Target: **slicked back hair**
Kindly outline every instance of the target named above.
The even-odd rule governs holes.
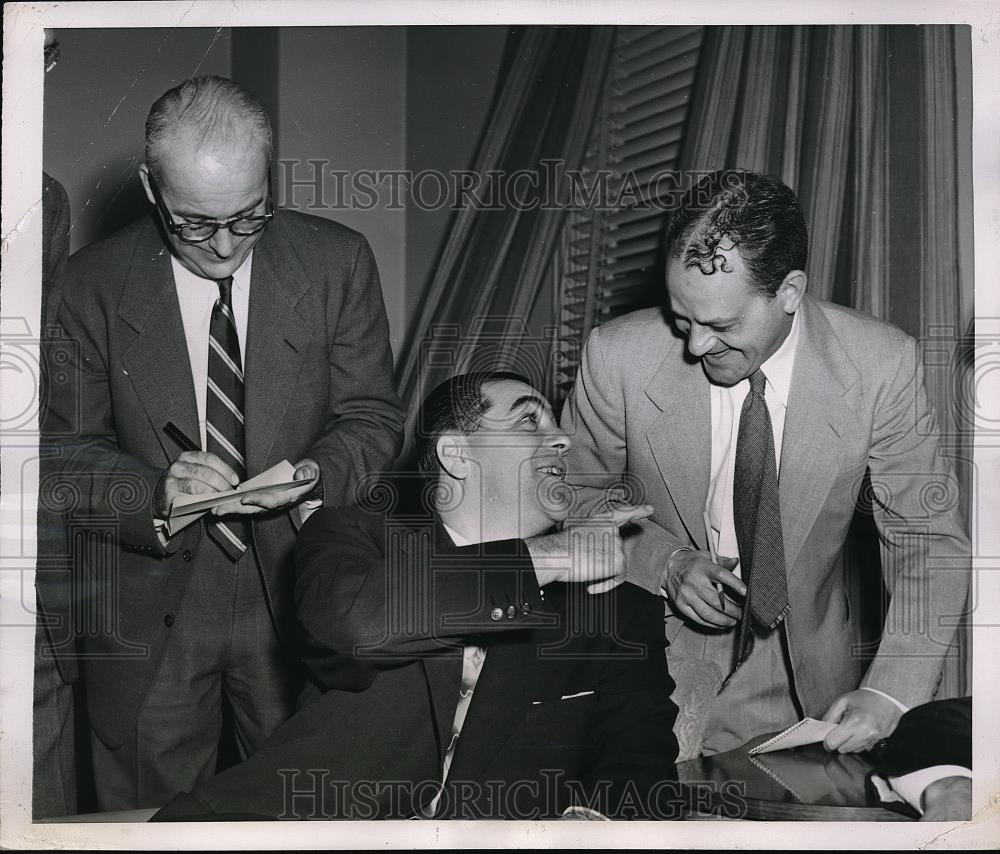
[[[170,138],[182,127],[195,131],[200,141],[237,139],[248,131],[263,148],[266,161],[270,161],[272,149],[272,132],[270,120],[264,108],[256,98],[233,81],[219,76],[202,76],[189,79],[164,93],[151,107],[145,124],[145,160],[156,182],[163,184],[163,153]]]
[[[785,276],[792,270],[805,270],[808,257],[808,235],[801,205],[792,190],[776,177],[745,170],[719,170],[703,177],[686,192],[671,219],[666,235],[666,258],[678,260],[688,269],[698,268],[708,276],[720,269],[729,272],[724,258],[716,252],[720,242],[727,238],[735,244],[757,289],[762,293],[773,297]]]
[[[510,380],[532,385],[529,379],[517,373],[500,371],[482,371],[455,375],[439,384],[424,400],[417,418],[417,433],[414,446],[415,456],[418,468],[426,476],[436,476],[440,468],[436,450],[437,440],[443,435],[450,433],[469,435],[476,432],[481,425],[483,416],[493,404],[483,390],[483,385],[491,381]]]

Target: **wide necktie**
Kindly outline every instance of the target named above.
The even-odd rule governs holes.
[[[766,376],[758,369],[749,377],[750,389],[742,408],[737,442],[734,479],[734,519],[741,566],[747,591],[737,630],[737,639],[731,676],[750,653],[753,645],[752,621],[765,629],[774,629],[787,614],[789,610],[773,431],[765,396]]]
[[[242,481],[246,478],[246,466],[244,454],[244,382],[238,336],[232,308],[232,276],[218,281],[220,295],[213,308],[210,327],[208,370],[208,390],[206,400],[206,448],[230,465]],[[247,521],[238,519],[233,521],[207,521],[207,530],[210,536],[233,561],[237,560],[247,548],[250,534]]]

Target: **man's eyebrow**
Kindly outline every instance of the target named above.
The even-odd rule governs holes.
[[[517,409],[533,404],[543,408],[547,406],[547,402],[537,394],[526,394],[515,399],[509,408],[508,412],[512,412]]]
[[[714,327],[728,326],[737,322],[742,318],[739,316],[716,318],[705,321],[699,321],[699,325]],[[672,308],[671,311],[675,318],[691,322],[689,318]]]
[[[247,215],[264,202],[263,195],[251,204],[227,217],[220,219],[216,219],[197,212],[179,210],[172,212],[177,216],[182,217],[188,220],[196,220],[208,222],[221,222]]]

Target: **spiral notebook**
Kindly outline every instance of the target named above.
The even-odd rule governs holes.
[[[836,726],[836,724],[822,721],[813,718],[807,717],[766,741],[748,751],[748,755],[752,756],[801,746],[822,741]]]

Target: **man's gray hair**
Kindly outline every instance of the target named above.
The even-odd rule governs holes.
[[[155,180],[162,181],[162,156],[167,140],[182,126],[196,131],[203,143],[214,139],[237,138],[240,133],[249,132],[260,140],[266,160],[270,161],[272,149],[272,133],[270,119],[258,100],[232,80],[217,76],[202,76],[189,79],[164,93],[152,106],[147,117],[145,129],[145,160]]]

